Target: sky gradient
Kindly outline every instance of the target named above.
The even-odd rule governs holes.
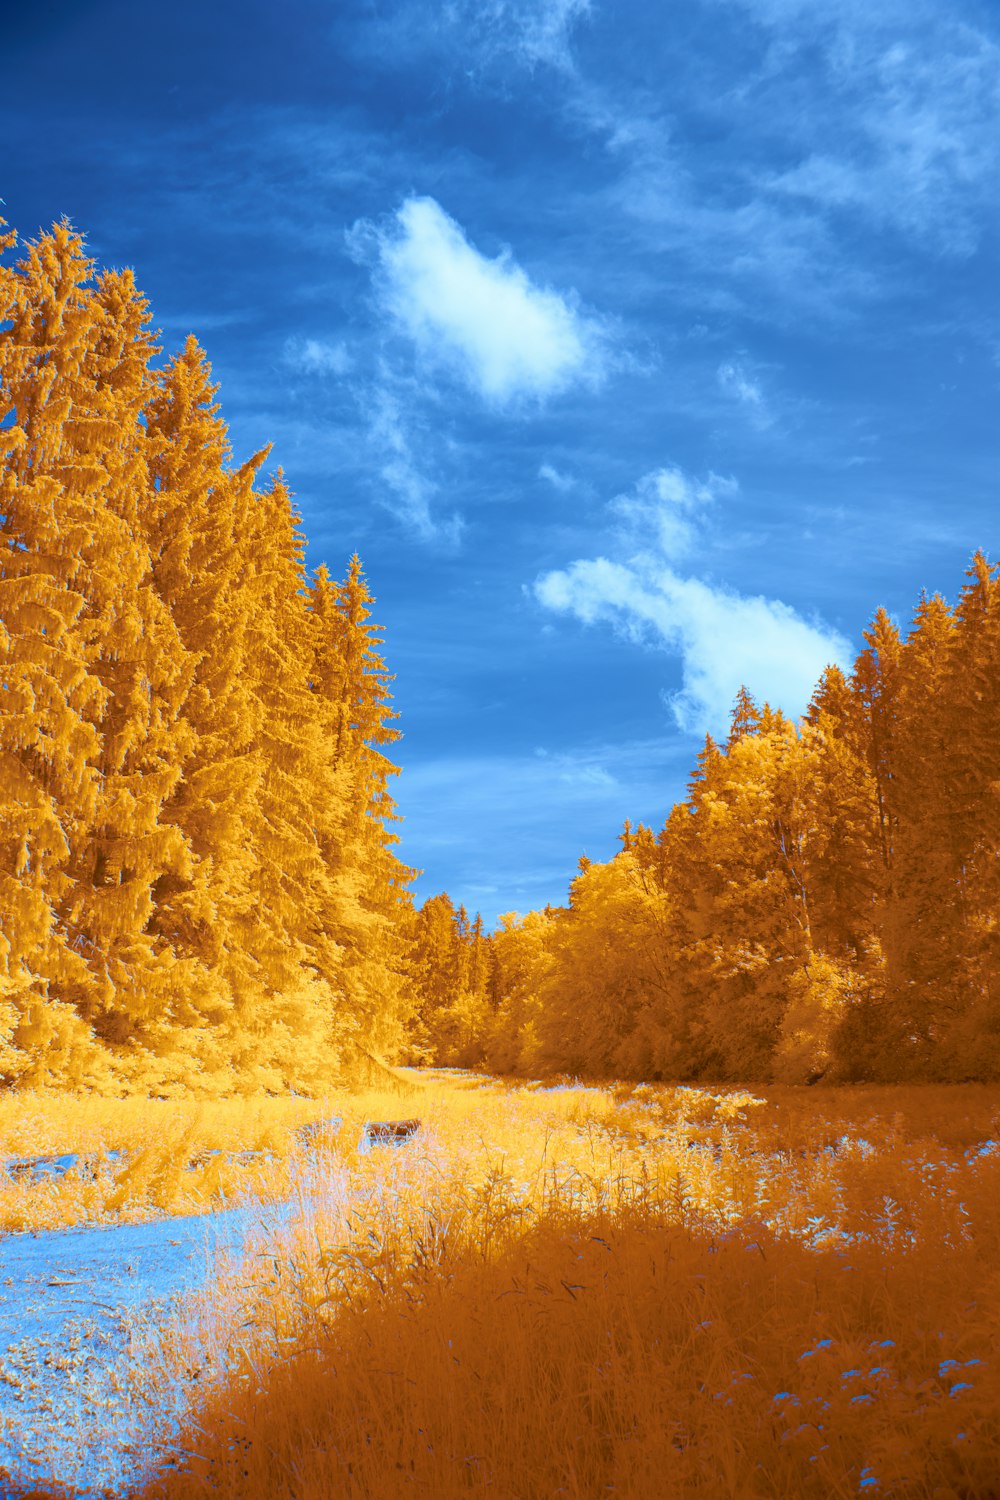
[[[995,556],[1000,373],[1000,11],[983,0],[701,0],[656,7],[629,0],[451,0],[442,4],[247,0],[151,7],[124,0],[40,0],[4,21],[2,193],[7,220],[26,237],[67,214],[102,265],[133,265],[170,352],[193,330],[210,355],[238,460],[270,441],[302,510],[310,561],[341,575],[356,549],[376,594],[400,716],[402,857],[422,869],[417,899],[443,889],[486,917],[563,900],[579,854],[609,858],[625,815],[659,824],[683,789],[705,730],[722,733],[739,683],[797,715],[827,661],[850,662],[874,608],[883,603],[905,627],[921,588],[954,597],[976,546]]]

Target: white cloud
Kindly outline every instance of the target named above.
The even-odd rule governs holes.
[[[330,343],[319,339],[290,337],[285,343],[283,357],[286,365],[304,374],[342,376],[352,370],[353,362],[345,344],[341,341]]]
[[[432,197],[407,198],[387,229],[363,222],[352,229],[351,244],[360,253],[373,246],[378,259],[376,289],[384,311],[412,342],[426,365],[446,367],[469,383],[487,403],[501,406],[524,397],[544,398],[580,381],[596,382],[603,374],[602,342],[596,323],[583,317],[568,299],[554,291],[534,284],[506,250],[493,260],[481,254]]]
[[[621,562],[601,556],[541,575],[534,584],[535,597],[547,610],[572,615],[586,625],[608,623],[630,639],[658,646],[681,659],[682,688],[668,699],[679,727],[690,732],[724,732],[734,698],[741,685],[792,715],[803,711],[821,672],[832,661],[849,667],[852,657],[850,642],[820,620],[808,621],[781,600],[745,595],[702,578],[681,575],[668,560],[691,545],[697,525],[697,508],[713,495],[736,490],[734,480],[698,484],[671,468],[641,480],[636,500],[613,502],[613,511],[630,522],[629,542],[645,539],[647,546]],[[675,529],[670,522],[673,506],[681,512]]]

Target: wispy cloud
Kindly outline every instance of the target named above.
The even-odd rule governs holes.
[[[369,391],[362,401],[368,420],[368,442],[377,466],[379,477],[386,488],[381,495],[381,502],[422,540],[439,544],[449,551],[459,547],[463,528],[462,518],[456,513],[444,518],[432,513],[432,504],[438,493],[438,486],[416,454],[403,406],[384,379]]]
[[[753,425],[762,428],[770,426],[774,420],[759,379],[740,361],[729,360],[720,364],[717,373],[718,384],[722,391],[743,407]]]
[[[460,15],[485,46],[497,54],[512,54],[532,70],[541,64],[566,72],[573,67],[572,34],[577,25],[591,11],[591,0],[459,0],[448,8],[454,14]]]
[[[433,25],[428,24],[427,7],[418,0],[402,0],[385,15],[376,14],[367,21],[364,52],[384,63],[412,65],[416,59],[436,56],[474,76],[502,74],[511,66],[533,72],[543,67],[563,74],[573,72],[573,33],[592,11],[591,0],[448,0],[436,10]]]
[[[291,337],[284,344],[283,359],[286,366],[303,374],[342,377],[353,369],[353,361],[344,341],[330,342],[313,338]]]
[[[600,381],[604,370],[602,339],[596,322],[581,315],[571,297],[534,283],[507,250],[491,260],[472,246],[460,226],[430,197],[407,198],[387,226],[364,221],[354,226],[350,241],[355,254],[374,258],[375,293],[383,313],[412,344],[426,369],[445,370],[465,381],[488,405],[501,407],[525,398],[545,398],[575,383]]]
[[[549,463],[543,463],[538,470],[538,477],[544,481],[560,494],[568,493],[576,487],[576,480],[570,475],[564,473]]]
[[[983,210],[994,204],[1000,125],[1000,45],[942,10],[916,5],[907,16],[889,14],[885,7],[833,7],[825,19],[803,12],[766,17],[771,26],[780,26],[785,45],[797,41],[801,52],[832,26],[833,39],[824,49],[829,102],[812,121],[809,141],[798,135],[804,149],[797,163],[767,179],[769,191],[810,202],[821,212],[861,214],[874,226],[921,238],[945,254],[970,254],[980,239]]]
[[[689,551],[706,519],[706,512],[719,497],[735,495],[739,487],[735,479],[711,473],[704,479],[696,480],[675,466],[655,470],[640,479],[632,492],[616,496],[607,507],[618,523],[618,539],[626,550],[644,553],[651,549],[656,555],[676,559]]]
[[[945,0],[829,0],[694,0],[686,11],[701,38],[706,18],[720,27],[720,43],[674,59],[669,106],[642,69],[612,77],[598,48],[584,48],[553,99],[555,107],[602,143],[617,172],[604,190],[608,201],[646,229],[676,265],[666,275],[690,296],[693,274],[702,306],[761,317],[795,318],[803,308],[836,321],[877,297],[899,293],[901,252],[940,257],[968,256],[982,246],[997,221],[996,175],[1000,156],[1000,43],[986,16],[979,27]],[[685,46],[684,22],[670,28]]]
[[[682,690],[667,697],[677,724],[687,732],[722,731],[740,685],[789,713],[801,713],[823,668],[834,661],[850,665],[851,643],[820,619],[806,620],[783,601],[744,593],[702,577],[682,575],[672,563],[680,553],[690,550],[709,499],[737,490],[733,480],[692,481],[677,469],[663,470],[640,481],[635,497],[618,497],[611,512],[626,525],[613,540],[620,558],[582,559],[542,575],[534,583],[535,598],[545,609],[576,618],[585,625],[607,623],[631,640],[662,649],[681,660]]]

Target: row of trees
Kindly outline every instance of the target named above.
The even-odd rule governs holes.
[[[79,237],[65,222],[0,265],[0,1079],[6,1083],[170,1087],[309,1086],[331,1076],[357,1048],[391,1052],[403,1036],[409,1001],[405,972],[412,874],[395,857],[388,748],[397,737],[371,599],[357,557],[343,582],[306,571],[298,519],[282,476],[261,479],[268,448],[235,466],[206,358],[192,337],[177,356],[161,364],[147,306],[128,271],[95,273]],[[0,223],[0,250],[11,252],[16,240]]]
[[[804,718],[797,724],[741,691],[725,745],[707,739],[687,793],[659,831],[625,825],[620,853],[605,865],[582,860],[566,907],[505,918],[489,942],[486,980],[476,994],[465,987],[463,1030],[439,1026],[438,1056],[497,1068],[656,1078],[811,1081],[821,1078],[962,1080],[1000,1077],[1000,575],[977,553],[956,608],[940,597],[922,599],[905,639],[884,611],[876,613],[850,677],[833,666],[824,673]]]
[[[463,1066],[482,1059],[482,1034],[486,1018],[499,1004],[494,936],[486,934],[480,914],[471,921],[464,906],[456,909],[446,892],[427,899],[414,915],[408,950],[408,974],[414,995],[414,1010],[408,1034],[407,1053],[412,1061],[432,1061]]]

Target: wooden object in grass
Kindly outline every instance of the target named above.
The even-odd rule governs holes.
[[[408,1143],[419,1130],[421,1123],[420,1119],[407,1119],[395,1121],[366,1122],[362,1130],[358,1146],[359,1153],[366,1153],[374,1147],[390,1146],[397,1147]]]

